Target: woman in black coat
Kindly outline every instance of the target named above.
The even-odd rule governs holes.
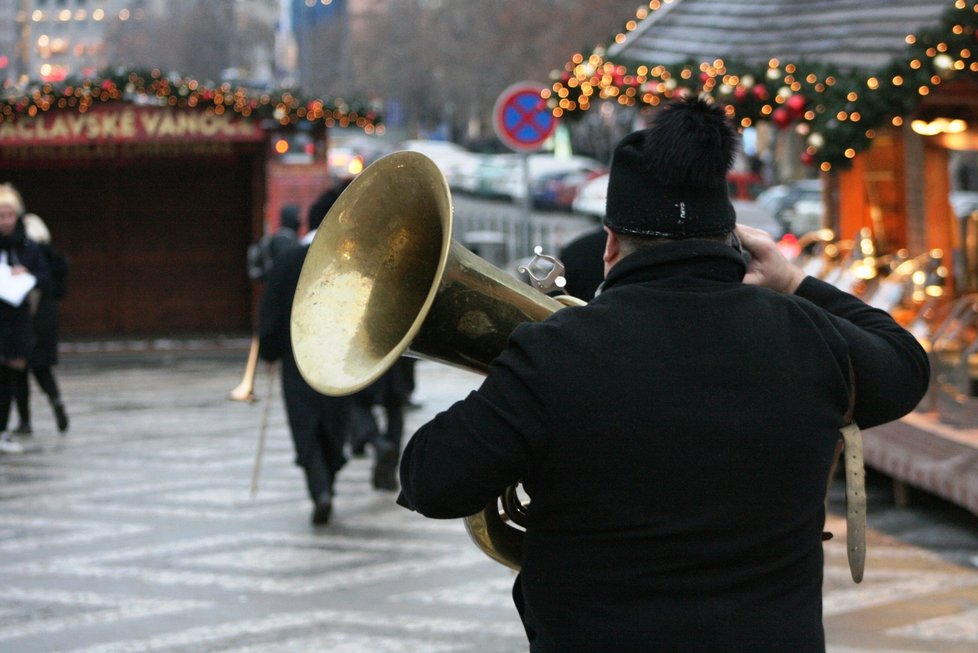
[[[0,301],[0,452],[15,453],[22,451],[22,446],[13,440],[7,431],[14,373],[25,370],[32,347],[31,302],[26,296],[20,298]],[[6,266],[4,274],[12,280],[23,274],[32,274],[38,285],[46,283],[48,279],[48,268],[39,247],[27,238],[22,217],[24,211],[22,199],[13,187],[7,184],[0,186],[0,261]]]
[[[58,362],[59,322],[59,303],[65,295],[67,287],[68,262],[65,256],[52,248],[50,232],[39,216],[28,213],[23,218],[28,238],[38,244],[50,271],[48,280],[37,287],[36,306],[33,317],[34,344],[28,363],[28,368],[15,374],[13,390],[20,422],[14,433],[28,435],[32,433],[30,406],[29,372],[33,374],[38,384],[47,397],[52,408],[59,432],[64,433],[69,428],[69,419],[52,369]]]

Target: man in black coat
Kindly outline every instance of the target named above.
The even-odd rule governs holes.
[[[603,256],[606,239],[605,231],[599,227],[588,231],[578,236],[564,247],[559,254],[559,259],[565,267],[565,275],[566,284],[563,290],[569,295],[587,301],[591,300],[604,279]]]
[[[886,313],[803,273],[784,259],[767,233],[737,226],[724,181],[736,148],[736,136],[719,108],[700,100],[684,100],[662,108],[651,128],[626,136],[613,153],[606,218],[605,280],[601,293],[586,306],[561,309],[545,321],[518,326],[481,387],[421,428],[406,447],[401,464],[401,504],[435,518],[456,518],[479,512],[507,486],[521,480],[531,499],[515,598],[533,652],[641,651],[822,653],[825,649],[821,607],[825,484],[855,383],[855,421],[864,428],[896,419],[912,410],[927,389],[928,361],[919,344]]]
[[[268,276],[259,311],[259,352],[262,359],[270,362],[281,360],[283,393],[296,455],[296,464],[303,468],[310,497],[314,505],[311,521],[316,525],[325,525],[331,515],[334,479],[347,460],[343,450],[350,417],[349,398],[322,395],[309,386],[299,372],[292,351],[290,325],[293,298],[309,245],[294,247],[278,255]],[[326,201],[318,200],[308,212],[310,229],[316,229],[337,196],[337,192],[326,194]]]

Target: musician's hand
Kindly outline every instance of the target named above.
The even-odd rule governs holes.
[[[772,237],[766,231],[744,225],[738,225],[735,229],[743,247],[752,256],[743,283],[766,287],[782,293],[793,294],[805,277],[805,274],[799,267],[788,261],[778,249]]]

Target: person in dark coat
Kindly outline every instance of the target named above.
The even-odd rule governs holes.
[[[31,316],[32,305],[29,298],[24,297],[17,301],[0,301],[0,451],[7,453],[16,453],[23,450],[22,445],[12,439],[7,430],[12,399],[14,374],[25,370],[33,343]],[[42,286],[48,281],[48,269],[42,253],[38,245],[27,239],[23,220],[24,206],[19,193],[9,184],[0,185],[0,262],[8,266],[11,279],[27,272],[34,276],[36,286]]]
[[[604,269],[603,256],[606,239],[606,235],[602,227],[588,231],[575,238],[562,249],[558,258],[565,267],[565,277],[566,283],[563,289],[567,294],[585,301],[590,301],[604,279]]]
[[[33,432],[31,421],[29,376],[32,374],[50,403],[59,433],[65,433],[69,427],[69,419],[53,369],[58,362],[59,322],[59,304],[66,294],[67,288],[68,261],[64,255],[52,248],[50,232],[41,218],[35,214],[29,213],[23,217],[27,236],[39,246],[48,266],[49,274],[47,282],[39,285],[33,318],[34,344],[26,369],[15,373],[13,387],[19,423],[14,432],[23,435],[29,435]]]
[[[346,397],[332,397],[320,394],[308,385],[299,372],[293,354],[290,331],[290,319],[294,295],[302,267],[309,247],[297,245],[279,255],[268,276],[259,311],[259,356],[268,362],[281,361],[282,389],[296,454],[296,464],[303,468],[308,492],[313,504],[312,522],[316,525],[326,525],[331,515],[335,476],[347,461],[343,450],[350,417],[350,400]],[[325,214],[321,203],[315,213],[309,211],[310,229],[317,228]],[[328,197],[334,202],[339,193],[334,193]]]
[[[299,216],[299,207],[293,204],[283,205],[280,211],[280,225],[278,229],[270,239],[268,245],[269,253],[273,262],[279,255],[292,248],[299,240],[298,233],[300,225]]]
[[[283,205],[280,211],[280,225],[274,234],[266,234],[259,241],[249,246],[247,255],[249,278],[255,281],[264,281],[279,256],[293,247],[299,242],[298,231],[300,226],[298,206],[292,204]]]
[[[531,498],[514,596],[532,652],[657,651],[748,653],[823,653],[822,581],[826,483],[854,388],[856,423],[865,429],[900,417],[913,409],[928,388],[928,358],[916,340],[888,315],[790,265],[765,232],[737,225],[725,182],[737,139],[721,108],[695,98],[671,103],[658,112],[651,127],[625,136],[613,153],[606,218],[605,279],[602,292],[586,306],[561,309],[544,321],[517,327],[481,387],[422,427],[407,444],[400,466],[401,504],[434,518],[458,518],[478,512],[518,480]],[[748,262],[734,233],[752,258]]]
[[[375,489],[396,491],[398,487],[397,480],[397,470],[403,434],[405,408],[413,389],[413,369],[414,359],[402,357],[374,383],[353,395],[351,440],[353,455],[363,454],[366,443],[373,446],[375,457],[371,483]],[[381,429],[373,412],[373,406],[381,406],[384,412],[384,430]]]

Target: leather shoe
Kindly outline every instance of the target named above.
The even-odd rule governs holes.
[[[317,526],[326,525],[329,521],[331,515],[332,503],[331,492],[322,492],[315,502],[315,506],[311,518],[312,524]]]
[[[59,433],[63,433],[67,431],[69,427],[69,420],[64,405],[60,400],[57,400],[52,403],[53,410],[55,415],[57,426]]]
[[[398,490],[397,470],[398,466],[398,451],[393,445],[387,442],[378,442],[375,449],[376,455],[372,478],[372,484],[375,489],[382,490],[394,491]]]

